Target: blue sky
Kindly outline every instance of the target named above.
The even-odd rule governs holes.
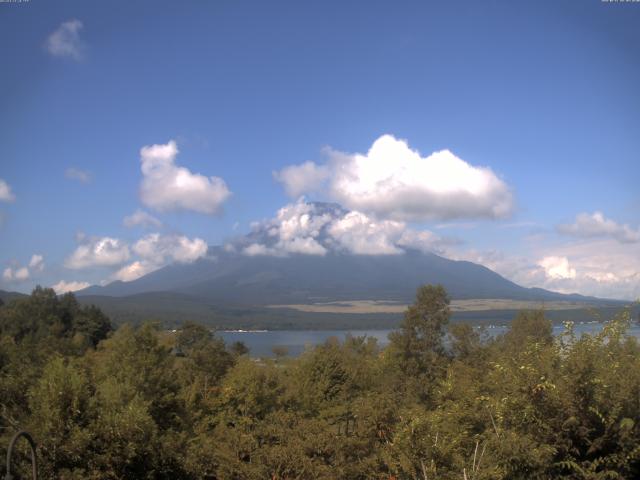
[[[67,288],[134,277],[172,261],[192,261],[203,254],[203,244],[222,244],[250,230],[253,222],[301,214],[299,195],[309,200],[333,200],[363,215],[354,231],[352,221],[340,247],[353,254],[358,234],[372,235],[393,246],[410,240],[447,257],[479,262],[524,285],[628,299],[640,297],[640,4],[585,1],[332,2],[153,1],[104,2],[31,0],[23,3],[0,3],[0,230],[0,289],[27,291],[37,284]],[[143,146],[176,145],[159,153],[162,171],[153,179],[141,171]],[[183,167],[187,183],[172,190],[163,182],[174,182]],[[140,210],[156,220],[138,214],[138,225],[127,227],[123,219]],[[380,138],[389,139],[389,148],[367,155]],[[455,160],[430,154],[450,150]],[[468,166],[468,177],[452,166]],[[491,183],[477,190],[474,181]]]

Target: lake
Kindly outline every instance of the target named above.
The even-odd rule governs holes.
[[[228,344],[238,341],[243,342],[250,350],[250,355],[254,357],[273,357],[272,347],[285,347],[288,351],[289,356],[299,356],[305,349],[325,342],[328,338],[335,337],[342,341],[348,333],[354,336],[366,336],[375,338],[380,346],[386,346],[388,342],[388,335],[392,330],[304,330],[258,331],[220,331],[216,333]],[[576,334],[597,333],[602,328],[602,324],[595,322],[577,323],[574,327]],[[487,333],[491,336],[496,336],[504,333],[509,328],[504,326],[487,327]],[[640,326],[634,323],[627,333],[640,338]],[[553,327],[555,336],[562,333],[564,329],[563,325],[558,325]]]

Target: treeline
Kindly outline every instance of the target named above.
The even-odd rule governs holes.
[[[52,290],[36,288],[31,296],[0,306],[0,455],[14,432],[25,427],[38,441],[41,479],[396,479],[442,480],[529,479],[640,479],[640,347],[636,339],[626,335],[630,315],[624,314],[604,325],[600,334],[575,337],[569,324],[564,334],[554,339],[550,323],[541,311],[520,313],[504,336],[492,339],[464,324],[449,324],[449,299],[441,286],[424,286],[418,292],[415,303],[407,309],[401,327],[390,336],[390,345],[382,350],[372,338],[347,337],[343,343],[333,339],[295,358],[251,359],[241,344],[229,346],[200,325],[188,324],[173,335],[151,324],[113,329],[108,319],[96,308],[80,307],[71,293],[58,298]]]

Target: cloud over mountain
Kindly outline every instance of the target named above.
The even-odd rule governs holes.
[[[50,287],[59,295],[70,292],[81,290],[90,286],[89,282],[83,282],[73,281],[67,282],[61,279],[60,281]]]
[[[179,262],[190,262],[205,255],[208,247],[205,241],[199,238],[190,239],[186,236],[174,235],[163,236],[157,233],[152,233],[137,241],[132,248],[135,253],[144,259],[156,263],[163,263],[171,260]]]
[[[401,254],[408,248],[423,251],[438,251],[451,241],[426,230],[413,230],[402,221],[388,220],[380,220],[361,212],[344,210],[340,205],[317,202],[308,202],[302,197],[295,203],[288,204],[279,210],[274,218],[254,224],[252,233],[246,237],[240,238],[238,247],[246,256],[267,255],[284,256],[291,254],[324,255],[330,251],[349,253],[359,255],[394,255]]]
[[[132,246],[132,251],[140,258],[123,267],[112,276],[113,279],[128,281],[134,280],[172,262],[185,263],[190,263],[206,255],[208,247],[205,241],[199,238],[190,239],[186,236],[176,235],[162,235],[158,233],[152,233],[140,239]]]
[[[185,167],[178,166],[175,161],[179,152],[176,142],[172,140],[166,144],[157,144],[143,147],[140,151],[141,168],[143,177],[140,187],[140,198],[145,205],[158,211],[189,210],[206,214],[214,214],[219,212],[224,202],[230,197],[231,193],[223,179],[213,176],[207,177],[198,173],[193,173]]]
[[[513,209],[513,196],[509,187],[490,168],[471,165],[447,150],[435,152],[423,158],[418,151],[411,149],[406,141],[397,139],[391,135],[383,135],[374,142],[366,154],[350,154],[327,149],[327,162],[321,166],[312,162],[287,167],[273,174],[291,196],[317,192],[351,209],[384,218],[406,221],[420,221],[438,219],[477,218],[495,219],[509,216]]]

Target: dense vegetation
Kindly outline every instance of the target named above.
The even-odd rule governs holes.
[[[489,340],[465,323],[449,325],[449,301],[442,287],[422,286],[387,348],[382,351],[371,338],[348,338],[343,342],[329,341],[292,360],[281,354],[274,360],[249,359],[242,345],[227,346],[202,326],[187,323],[174,335],[149,324],[112,330],[108,319],[96,308],[79,306],[72,294],[58,297],[50,290],[36,289],[30,297],[11,301],[0,308],[0,439],[2,447],[19,427],[31,430],[39,445],[42,478],[79,479],[406,479],[435,480],[640,478],[640,346],[635,338],[624,335],[630,319],[627,313],[606,324],[598,335],[575,337],[569,324],[561,337],[553,338],[550,323],[540,311],[520,313],[505,336]]]

